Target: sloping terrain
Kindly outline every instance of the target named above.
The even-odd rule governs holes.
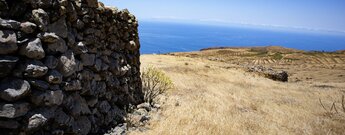
[[[184,56],[194,58],[201,58],[210,60],[215,61],[224,62],[236,67],[246,67],[251,66],[260,65],[278,70],[283,70],[288,71],[290,77],[290,81],[327,82],[345,82],[345,53],[337,52],[306,52],[298,50],[276,46],[270,46],[266,47],[253,47],[231,48],[223,48],[221,49],[217,48],[205,49],[202,51],[193,52],[173,53],[169,55]]]
[[[345,86],[344,82],[319,83],[315,81],[310,83],[304,82],[291,82],[287,83],[277,82],[248,73],[230,63],[209,60],[202,58],[193,58],[181,56],[157,55],[141,55],[142,69],[151,65],[160,69],[166,73],[173,81],[175,85],[175,89],[170,91],[164,98],[161,111],[153,117],[148,128],[151,129],[143,132],[133,132],[130,134],[169,134],[173,135],[180,134],[222,134],[226,135],[231,134],[338,134],[345,134],[345,114],[341,112],[341,95],[345,95]],[[330,108],[332,103],[336,101],[336,106],[339,113],[335,113],[335,111],[327,111],[319,104],[319,98],[327,109]],[[320,86],[333,86],[331,87],[318,87]]]

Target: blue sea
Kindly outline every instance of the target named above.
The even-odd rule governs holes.
[[[309,51],[332,51],[345,49],[345,34],[340,34],[324,33],[313,31],[273,29],[258,28],[252,27],[230,26],[216,26],[197,24],[170,23],[168,22],[150,22],[144,21],[139,23],[139,33],[141,45],[141,54],[163,53],[176,52],[197,51],[203,48],[214,47],[232,46],[236,47],[243,46],[262,46],[275,45]]]

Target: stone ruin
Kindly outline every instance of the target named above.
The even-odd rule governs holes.
[[[287,72],[282,70],[274,70],[271,68],[267,68],[263,66],[258,65],[256,66],[251,66],[246,68],[247,73],[248,72],[252,72],[269,79],[276,81],[284,82],[288,82],[288,78],[289,76]]]
[[[57,135],[64,134],[102,134],[112,127],[124,121],[125,112],[124,108],[130,104],[135,105],[143,102],[143,95],[141,89],[139,50],[138,23],[135,17],[126,10],[119,10],[107,7],[95,0],[0,0],[0,134],[22,134],[53,134]]]

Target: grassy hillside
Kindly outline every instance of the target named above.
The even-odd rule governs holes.
[[[201,57],[167,56],[169,55],[141,55],[142,68],[152,65],[164,71],[174,81],[175,89],[166,94],[162,109],[151,121],[149,127],[151,129],[144,132],[132,132],[131,134],[169,134],[173,135],[180,134],[242,134],[345,134],[345,114],[340,111],[341,95],[345,95],[345,84],[337,82],[326,83],[314,81],[310,83],[304,82],[284,83],[274,81],[248,73],[230,63],[205,59]],[[324,110],[319,103],[320,98],[326,108],[335,101],[339,113],[331,112]],[[333,86],[331,87],[318,87],[320,86]]]
[[[226,48],[221,49],[217,48],[205,49],[202,51],[193,52],[175,53],[169,55],[190,57],[191,58],[199,58],[231,64],[233,64],[229,66],[236,67],[246,67],[256,65],[261,65],[272,68],[278,70],[286,70],[290,75],[290,81],[295,81],[324,82],[328,83],[329,82],[345,82],[345,53],[337,52],[306,52],[304,51],[276,46],[269,46],[267,47],[248,47]]]

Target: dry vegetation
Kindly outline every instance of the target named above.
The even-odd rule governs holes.
[[[226,134],[314,134],[318,135],[331,134],[345,134],[345,116],[344,112],[327,111],[319,104],[319,98],[325,107],[330,108],[334,101],[337,108],[341,109],[341,95],[345,95],[345,86],[344,82],[303,82],[282,83],[263,78],[247,73],[230,63],[225,62],[213,61],[201,58],[191,58],[179,56],[155,55],[143,55],[141,58],[143,68],[152,65],[165,72],[172,80],[176,88],[168,92],[165,101],[159,114],[153,118],[148,126],[150,130],[143,132],[133,132],[130,134],[155,134],[159,135],[166,134],[183,134],[187,135],[192,134]]]
[[[158,96],[163,94],[170,89],[174,88],[172,82],[168,76],[167,76],[161,71],[151,66],[146,68],[142,71],[141,76],[143,88],[144,98],[145,102],[152,104],[156,99]]]
[[[290,75],[290,81],[294,81],[325,82],[327,83],[332,82],[345,82],[345,55],[344,51],[339,51],[335,53],[325,52],[304,52],[304,51],[276,46],[270,46],[268,47],[259,47],[237,48],[209,49],[202,51],[195,52],[177,53],[173,53],[172,55],[180,56],[184,56],[194,58],[200,58],[232,64],[234,64],[230,66],[239,67],[257,65],[263,65],[274,69],[281,70],[286,70]]]

